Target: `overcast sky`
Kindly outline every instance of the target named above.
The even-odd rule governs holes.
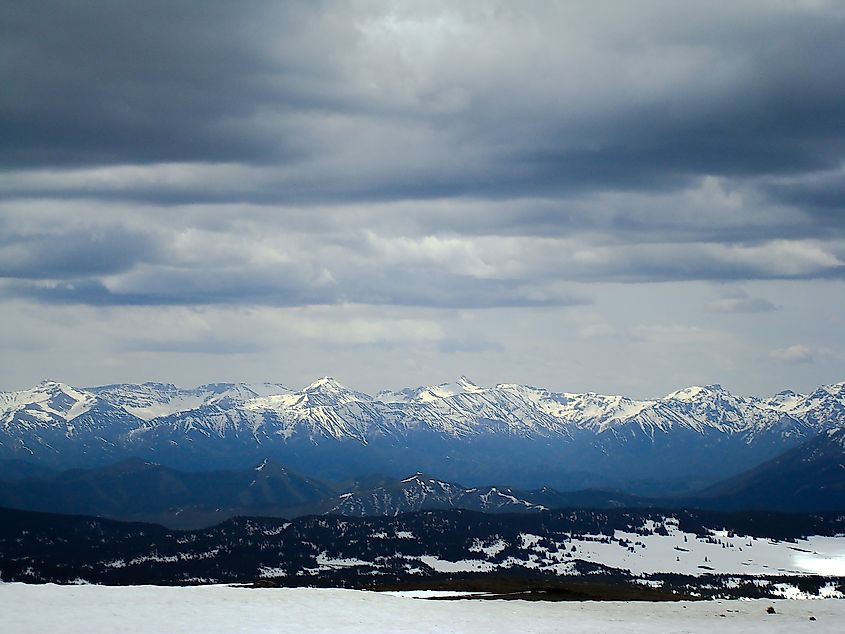
[[[300,387],[325,374],[364,391],[444,382],[465,374],[478,383],[519,382],[557,389],[656,397],[690,384],[720,383],[739,394],[769,394],[787,388],[807,390],[845,377],[845,2],[817,0],[670,2],[212,2],[32,1],[0,4],[0,389],[18,389],[48,377],[78,385],[153,380],[189,385],[226,380],[272,381]]]

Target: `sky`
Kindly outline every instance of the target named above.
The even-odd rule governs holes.
[[[555,389],[656,397],[688,385],[718,383],[736,393],[766,395],[788,388],[803,391],[845,379],[845,3],[833,0],[482,2],[392,2],[54,1],[0,2],[0,390],[22,389],[49,377],[78,386],[153,380],[189,386],[214,381],[274,381],[298,388],[325,374],[364,391],[445,382],[465,374],[478,384],[523,383]]]

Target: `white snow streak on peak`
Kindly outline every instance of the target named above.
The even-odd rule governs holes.
[[[421,472],[416,472],[415,474],[406,478],[400,481],[403,483],[409,483],[415,481],[421,482],[424,481],[435,482],[439,482]]]

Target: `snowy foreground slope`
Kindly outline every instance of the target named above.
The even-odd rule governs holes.
[[[250,589],[221,586],[183,587],[121,587],[0,584],[3,631],[11,633],[45,632],[91,634],[121,632],[215,633],[220,632],[336,632],[369,634],[394,633],[464,632],[468,633],[513,632],[529,633],[552,632],[711,632],[715,627],[721,632],[838,632],[845,621],[845,600],[792,601],[728,601],[651,603],[647,602],[550,602],[462,600],[438,601],[362,591],[329,589]],[[766,613],[769,606],[774,606],[776,614]]]

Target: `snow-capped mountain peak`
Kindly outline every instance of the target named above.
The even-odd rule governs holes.
[[[820,388],[827,392],[831,395],[840,398],[845,398],[845,381],[835,383],[824,386]]]
[[[784,408],[784,412],[794,417],[800,418],[822,428],[841,427],[845,418],[845,381],[820,387],[805,397],[791,400]]]
[[[301,390],[304,392],[325,391],[342,391],[346,389],[345,387],[332,377],[328,376],[324,376],[316,380]]]
[[[457,381],[450,383],[445,383],[429,386],[423,386],[415,388],[407,388],[397,391],[384,390],[377,394],[376,399],[388,403],[405,403],[416,402],[425,403],[454,397],[463,394],[482,394],[490,389],[479,386],[465,376],[461,376]]]
[[[777,410],[786,412],[798,406],[807,396],[790,390],[784,390],[763,401],[766,407]]]
[[[29,418],[43,423],[70,420],[89,411],[97,402],[96,396],[85,391],[78,390],[66,384],[52,380],[44,380],[32,389],[0,393],[0,422],[7,423],[14,419],[16,415],[24,415]]]
[[[334,404],[340,405],[355,401],[371,401],[372,397],[362,392],[353,390],[345,386],[335,379],[331,377],[326,376],[315,381],[303,389],[300,393],[306,395],[312,400],[318,401],[319,405]]]
[[[456,383],[463,391],[468,392],[479,392],[484,390],[466,376],[462,375]]]
[[[720,384],[712,384],[703,386],[694,385],[675,391],[665,396],[662,400],[690,402],[710,398],[720,393],[727,393]]]
[[[85,391],[92,392],[112,405],[119,407],[137,417],[147,421],[197,409],[209,405],[227,408],[239,407],[251,399],[276,394],[283,394],[291,391],[282,385],[273,383],[211,383],[192,388],[181,388],[169,383],[146,382],[141,384],[116,384],[89,388]]]

